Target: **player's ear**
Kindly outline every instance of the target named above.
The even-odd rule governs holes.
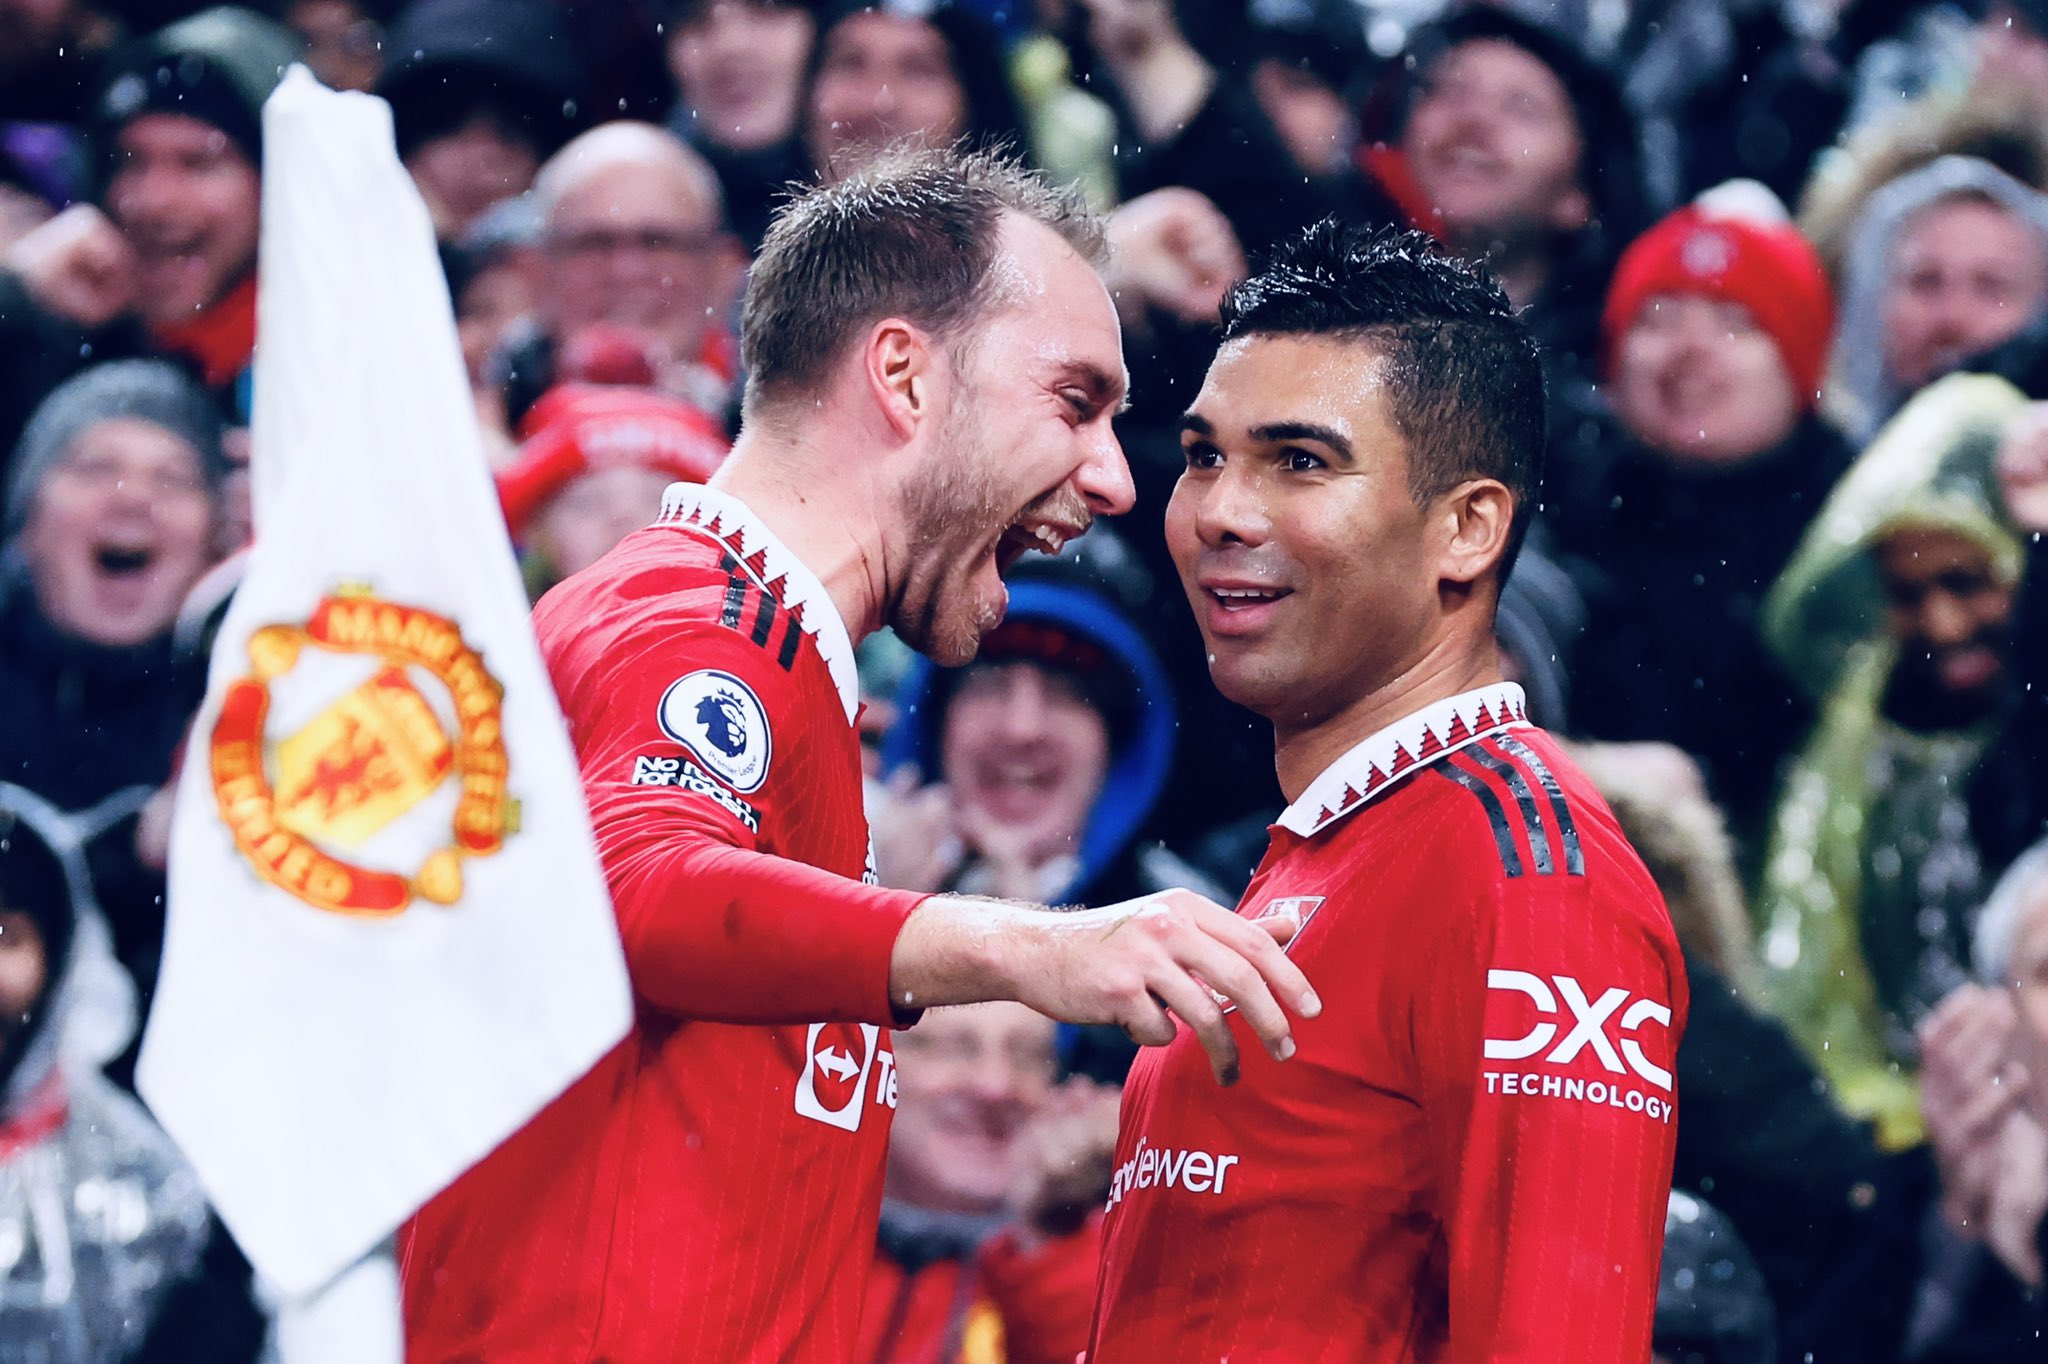
[[[1495,566],[1507,549],[1515,512],[1515,496],[1503,483],[1493,479],[1473,479],[1459,485],[1439,499],[1439,514],[1448,533],[1443,544],[1439,573],[1442,580],[1470,585]]]
[[[900,439],[908,440],[935,409],[935,363],[939,352],[928,333],[902,318],[884,318],[870,329],[861,355],[864,382],[882,417]]]

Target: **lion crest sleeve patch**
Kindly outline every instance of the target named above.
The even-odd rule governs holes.
[[[753,689],[737,676],[719,669],[701,669],[683,676],[669,686],[661,699],[657,718],[664,733],[690,751],[707,770],[741,794],[754,793],[766,782],[772,756],[773,740],[766,709]]]

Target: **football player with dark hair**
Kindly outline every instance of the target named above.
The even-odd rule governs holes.
[[[1545,429],[1537,348],[1485,272],[1440,254],[1422,234],[1365,235],[1326,221],[1289,245],[1225,302],[1225,339],[1182,426],[1186,466],[1167,513],[1167,536],[1223,694],[1272,721],[1285,809],[1239,913],[1299,920],[1289,952],[1324,989],[1325,1012],[1295,1029],[1300,1054],[1283,1067],[1248,1051],[1240,1086],[1219,1097],[1187,1038],[1138,1059],[1126,1091],[1091,1361],[1614,1361],[1647,1357],[1675,1135],[1672,1065],[1688,1004],[1680,953],[1661,896],[1596,792],[1549,736],[1527,723],[1521,688],[1503,680],[1494,633],[1495,604],[1535,501]]]

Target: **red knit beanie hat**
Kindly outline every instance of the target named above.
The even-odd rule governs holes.
[[[722,430],[714,420],[687,402],[645,389],[569,383],[555,387],[534,404],[520,425],[523,441],[513,461],[498,477],[499,495],[509,529],[515,538],[523,534],[531,518],[567,485],[587,473],[623,465],[651,469],[685,482],[702,483],[720,466],[730,448]]]
[[[1702,295],[1741,304],[1774,341],[1805,408],[1812,408],[1825,370],[1834,319],[1833,294],[1824,267],[1814,249],[1789,222],[1775,220],[1725,211],[1710,198],[1672,213],[1629,246],[1618,262],[1603,312],[1602,332],[1610,373],[1623,338],[1649,299],[1665,294]]]

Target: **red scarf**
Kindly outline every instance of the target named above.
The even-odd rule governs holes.
[[[1357,159],[1361,167],[1377,184],[1407,220],[1409,226],[1429,233],[1441,241],[1445,235],[1440,216],[1419,183],[1404,153],[1384,143],[1376,143],[1359,149]]]
[[[0,1125],[0,1160],[12,1158],[17,1152],[40,1143],[63,1126],[69,1114],[67,1089],[59,1071],[53,1070],[23,1101],[16,1112]]]
[[[152,337],[164,351],[196,363],[208,388],[223,388],[235,380],[250,361],[255,344],[257,284],[253,272],[213,305],[186,321],[150,328]]]

